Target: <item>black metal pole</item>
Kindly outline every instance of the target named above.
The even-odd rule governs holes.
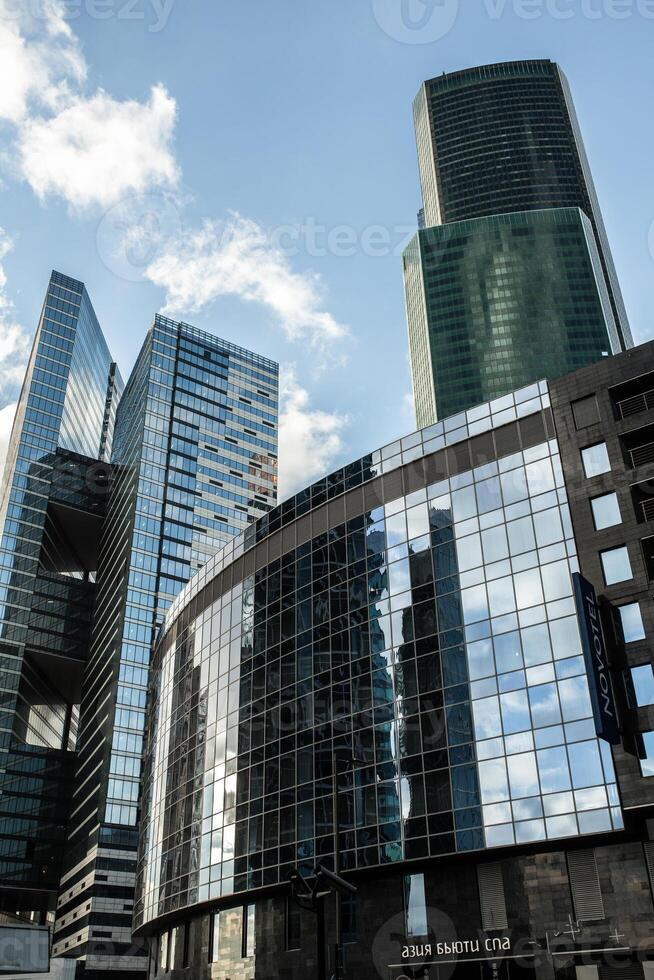
[[[336,916],[335,933],[335,947],[334,980],[344,980],[343,959],[342,924],[342,898],[338,887],[335,891],[335,912]],[[339,851],[339,812],[336,756],[332,744],[332,763],[333,805],[334,847],[334,871],[337,876],[340,872]]]
[[[327,980],[326,970],[327,968],[327,951],[325,937],[325,903],[324,898],[317,898],[316,903],[317,939],[317,980]]]

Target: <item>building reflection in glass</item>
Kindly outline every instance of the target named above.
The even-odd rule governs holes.
[[[331,862],[337,822],[341,868],[347,870],[524,842],[603,832],[623,825],[609,750],[595,735],[570,580],[577,563],[556,442],[545,442],[353,516],[268,560],[238,581],[228,565],[221,587],[173,613],[156,655],[157,681],[150,718],[150,742],[138,917],[145,919],[189,903],[235,898],[251,889],[282,883],[295,865],[309,873],[317,861]],[[327,481],[316,498],[330,493]],[[305,507],[306,493],[293,506]]]

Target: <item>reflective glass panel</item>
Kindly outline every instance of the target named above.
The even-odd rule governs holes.
[[[600,530],[620,524],[622,520],[617,494],[614,492],[591,499],[591,506],[596,530]]]
[[[638,602],[622,605],[618,609],[623,636],[625,644],[638,641],[645,639],[645,631],[640,606]]]
[[[611,467],[607,449],[606,443],[602,442],[586,448],[581,451],[582,461],[585,474],[588,478],[610,471]]]
[[[600,555],[605,582],[607,586],[629,580],[633,575],[628,550],[626,546],[621,546],[616,548],[601,552]]]

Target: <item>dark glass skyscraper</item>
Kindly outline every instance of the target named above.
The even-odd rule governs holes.
[[[98,589],[90,651],[80,711],[78,757],[67,852],[55,927],[53,954],[83,960],[87,977],[117,970],[121,976],[140,975],[145,966],[141,948],[131,942],[140,768],[151,643],[173,598],[196,570],[238,533],[275,506],[277,479],[278,365],[188,325],[158,316],[151,326],[117,411],[112,460],[115,473],[100,550]]]
[[[109,469],[105,462],[122,385],[83,283],[54,272],[51,277],[18,406],[5,467],[2,496],[0,671],[3,709],[0,718],[0,910],[10,913],[32,913],[42,921],[54,907],[59,877],[59,859],[64,838],[82,675],[87,657],[96,582],[99,536],[106,505]]]
[[[417,423],[423,428],[436,418],[452,416],[485,399],[491,399],[528,384],[541,374],[554,378],[620,350],[620,344],[591,224],[580,208],[564,208],[496,215],[419,230],[404,254],[406,301]]]
[[[567,80],[558,65],[546,60],[489,65],[441,76],[423,83],[413,106],[426,229],[465,222],[465,258],[473,251],[482,260],[473,278],[479,283],[488,265],[501,265],[507,242],[498,240],[490,252],[487,246],[498,226],[488,218],[501,215],[559,209],[577,209],[591,222],[590,263],[599,258],[598,282],[593,284],[594,274],[579,285],[585,294],[594,289],[608,295],[608,309],[604,326],[596,320],[591,331],[617,335],[618,347],[608,343],[565,343],[531,377],[520,366],[530,349],[521,342],[543,328],[535,307],[522,303],[521,295],[534,288],[533,270],[528,270],[528,284],[509,267],[506,280],[483,282],[482,308],[475,313],[484,318],[485,328],[497,329],[497,298],[507,299],[507,313],[501,320],[508,342],[495,364],[480,340],[478,325],[466,316],[460,351],[478,369],[479,383],[459,392],[461,408],[511,391],[516,372],[521,385],[558,370],[563,360],[565,372],[600,357],[603,351],[624,349],[632,345],[630,329]],[[442,361],[452,353],[442,348],[449,303],[444,304],[438,326],[409,310],[409,319],[416,404],[429,404],[430,396],[418,386],[429,372],[435,393],[435,409],[417,419],[424,426],[454,410],[450,394],[444,390],[442,406],[438,373]],[[545,247],[551,261],[544,267],[553,293],[560,283],[566,293],[565,255],[550,242]],[[565,328],[569,315],[565,295],[556,317]],[[511,360],[504,387],[485,377],[500,374]],[[460,278],[453,290],[465,299],[466,281]],[[525,227],[523,236],[543,239],[543,227],[537,232]],[[524,329],[514,335],[516,307]],[[420,362],[427,352],[431,372]],[[516,248],[509,250],[508,264],[512,266]],[[460,322],[451,328],[460,332]]]

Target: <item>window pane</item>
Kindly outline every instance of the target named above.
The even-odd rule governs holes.
[[[617,493],[610,493],[595,498],[591,500],[591,506],[596,530],[600,530],[620,524],[622,520],[620,510]]]
[[[255,912],[256,908],[254,904],[250,904],[244,909],[243,920],[243,957],[250,957],[254,956],[256,951],[256,927]]]
[[[353,943],[357,941],[356,906],[356,895],[348,895],[342,897],[341,904],[342,934],[344,943]]]
[[[597,401],[597,397],[595,394],[578,400],[572,403],[572,408],[576,429],[579,430],[588,426],[594,424],[600,420],[599,406]]]
[[[286,903],[286,950],[297,950],[301,948],[301,908],[292,897],[288,897]]]
[[[607,586],[631,579],[633,574],[631,568],[628,550],[626,546],[615,548],[600,553],[605,581]]]
[[[167,970],[168,958],[168,932],[161,934],[159,944],[159,969],[164,972]]]
[[[189,966],[190,958],[190,932],[191,926],[190,922],[186,922],[183,926],[183,943],[182,966],[185,968]]]
[[[218,962],[219,956],[220,934],[220,913],[215,913],[211,916],[210,925],[209,961],[212,963]]]
[[[640,666],[631,668],[629,674],[630,674],[631,686],[630,699],[635,707],[648,706],[654,704],[654,674],[651,663]]]
[[[611,468],[606,444],[602,442],[586,448],[582,450],[581,454],[585,474],[588,478],[610,471]]]
[[[635,642],[646,638],[639,602],[622,605],[618,610],[623,634],[623,638],[625,643]]]
[[[420,937],[428,935],[428,929],[424,877],[423,873],[415,875],[406,875],[404,879],[404,900],[406,937]]]
[[[640,761],[641,770],[642,776],[654,776],[654,732],[651,731],[642,733],[642,744],[644,754]]]

